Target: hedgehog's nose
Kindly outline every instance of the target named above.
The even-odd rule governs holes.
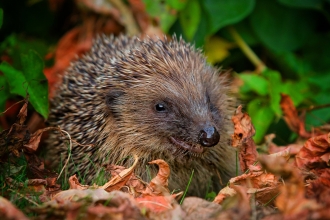
[[[220,135],[216,129],[215,127],[211,126],[206,126],[200,131],[199,140],[200,144],[205,147],[210,147],[214,146],[218,143],[220,139]]]

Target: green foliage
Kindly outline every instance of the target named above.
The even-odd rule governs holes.
[[[25,97],[28,93],[30,98],[30,102],[37,112],[39,112],[46,119],[48,115],[48,88],[47,81],[43,73],[43,61],[35,51],[30,50],[28,54],[22,54],[21,57],[22,71],[16,69],[12,66],[5,62],[0,63],[0,70],[4,75],[0,77],[6,89],[7,87],[4,82],[5,80],[10,88],[8,89],[2,90],[3,96],[8,97],[12,94],[19,95]],[[3,105],[2,99],[0,101]]]
[[[164,32],[168,32],[168,31],[173,24],[177,18],[177,11],[181,11],[185,7],[188,0],[179,0],[181,1],[175,0],[168,0],[164,1],[158,0],[143,0],[144,3],[147,11],[151,16],[160,18],[159,19],[161,28]]]
[[[276,117],[277,121],[282,115],[280,104],[281,93],[290,95],[295,105],[301,104],[306,98],[306,91],[308,91],[308,86],[307,82],[295,82],[288,80],[284,82],[280,73],[277,71],[266,69],[261,75],[246,73],[239,74],[240,79],[242,79],[244,83],[240,92],[243,99],[250,100],[247,106],[247,110],[251,117],[256,130],[255,141],[259,142],[263,140],[263,138],[272,122],[273,122]]]
[[[237,74],[244,84],[240,88],[240,96],[244,103],[248,112],[251,116],[257,132],[255,138],[256,142],[261,142],[265,134],[274,130],[277,134],[287,130],[281,121],[282,113],[280,103],[281,93],[290,95],[295,105],[302,107],[329,104],[330,100],[327,95],[330,91],[330,16],[329,12],[330,2],[323,0],[250,0],[244,1],[192,0],[186,2],[184,9],[177,10],[174,15],[176,20],[169,32],[181,33],[186,40],[194,42],[197,47],[203,46],[207,42],[206,52],[208,59],[218,62],[225,57],[220,64],[224,68],[230,68],[242,73]],[[220,43],[214,44],[218,42],[237,41],[227,29],[230,24],[246,44],[256,51],[258,56],[266,60],[266,66],[272,67],[261,72],[253,69],[252,65],[247,63],[247,59],[251,59],[251,54],[243,53],[229,44]],[[306,125],[309,130],[313,126],[318,126],[330,121],[330,109],[321,109],[316,111],[307,112],[307,118]],[[245,73],[252,68],[253,73]]]
[[[185,24],[182,27],[185,35],[189,40],[193,39],[194,36],[197,30],[201,17],[201,11],[200,6],[198,0],[191,0],[187,6],[180,14],[179,19],[181,24]]]
[[[202,1],[204,6],[206,10],[206,15],[208,18],[209,26],[207,34],[213,34],[221,28],[225,26],[230,24],[234,24],[242,20],[251,13],[253,9],[255,4],[255,0],[247,0],[243,1],[237,0],[226,1],[212,0],[206,0]]]
[[[250,19],[251,26],[255,33],[262,43],[272,50],[281,52],[284,51],[291,51],[297,49],[303,45],[307,40],[313,32],[314,27],[315,29],[314,19],[308,11],[298,10],[293,8],[285,7],[277,3],[273,0],[264,0],[257,3],[254,13],[251,14]]]

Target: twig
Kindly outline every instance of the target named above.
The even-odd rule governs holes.
[[[24,100],[21,100],[15,103],[8,108],[3,112],[0,112],[0,115],[4,114],[11,109],[11,108],[17,104],[22,103],[20,102],[26,101],[26,99],[22,99]]]
[[[311,106],[304,108],[300,108],[296,110],[300,112],[303,111],[311,111],[319,109],[326,108],[330,107],[330,103],[326,104],[313,106],[315,105],[311,105]]]
[[[235,28],[231,27],[229,27],[228,30],[231,35],[235,41],[242,51],[246,56],[255,66],[257,70],[257,72],[261,72],[265,70],[266,68],[266,66],[259,58],[254,52],[246,43],[243,39],[238,33]]]
[[[69,138],[69,153],[65,163],[60,172],[57,178],[57,180],[59,179],[62,173],[66,167],[68,163],[71,156],[72,146],[72,140],[70,134],[66,131],[61,129],[61,132],[64,132]]]

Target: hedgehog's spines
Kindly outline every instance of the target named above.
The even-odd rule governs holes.
[[[219,172],[225,183],[229,173],[235,174],[235,154],[227,146],[226,141],[230,121],[228,117],[232,110],[232,106],[223,77],[218,76],[217,71],[208,65],[200,50],[194,49],[192,45],[186,42],[180,37],[173,36],[172,40],[166,38],[162,40],[158,39],[120,36],[116,37],[101,35],[95,39],[90,52],[71,64],[56,95],[51,102],[51,113],[49,117],[50,125],[59,126],[70,133],[71,137],[80,144],[93,144],[92,148],[74,144],[72,154],[72,159],[78,167],[87,173],[88,178],[91,182],[98,171],[93,168],[88,169],[92,160],[98,167],[105,163],[119,163],[129,166],[130,160],[122,160],[132,154],[138,154],[140,158],[139,166],[135,172],[145,178],[145,166],[149,161],[162,158],[171,165],[172,175],[170,183],[171,188],[184,188],[193,168],[196,172],[196,179],[192,184],[191,193],[200,195],[204,193],[198,187],[205,185],[205,181],[213,175],[216,179]],[[202,155],[190,150],[201,147],[198,141],[200,129],[204,124],[211,124],[218,129],[222,138],[217,146],[205,150]],[[64,141],[56,135],[52,134],[49,141],[49,152],[54,163],[59,162],[53,159],[61,154],[67,155],[67,147]],[[161,114],[154,110],[157,103],[165,104],[169,109],[168,113]],[[186,143],[191,149],[176,145],[171,142],[169,137],[177,138]],[[74,172],[74,166],[70,163],[69,171]],[[210,101],[213,105],[215,110],[211,111]],[[111,157],[107,158],[103,156],[110,153]]]

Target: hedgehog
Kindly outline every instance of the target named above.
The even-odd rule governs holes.
[[[228,78],[226,73],[208,64],[201,50],[175,36],[171,39],[158,39],[121,36],[117,37],[101,35],[94,40],[91,50],[82,57],[71,63],[57,89],[56,95],[51,99],[51,109],[48,123],[53,126],[58,126],[69,133],[74,141],[71,152],[71,157],[68,169],[70,173],[77,173],[90,184],[101,173],[103,164],[115,164],[129,167],[132,163],[134,154],[140,158],[134,173],[147,182],[157,172],[157,168],[147,164],[152,160],[163,159],[168,163],[171,170],[169,181],[169,190],[185,190],[190,181],[188,195],[205,196],[208,190],[220,190],[236,172],[235,151],[230,145],[230,133],[233,127],[230,119],[236,100],[230,93]],[[68,156],[68,142],[55,133],[49,136],[47,156],[55,167]]]

